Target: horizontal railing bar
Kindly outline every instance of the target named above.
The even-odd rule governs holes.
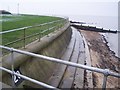
[[[5,46],[16,43],[17,42],[21,41],[25,38],[20,38],[22,39],[18,39],[14,41],[4,44]]]
[[[37,33],[30,35],[25,37],[25,38],[18,39],[9,43],[5,44],[5,46],[16,43],[17,42],[21,41],[25,39],[30,38],[30,37],[39,35],[39,33]]]
[[[30,37],[39,35],[39,33],[36,33],[25,37],[25,39],[30,38]],[[24,38],[23,37],[23,39],[24,39]]]
[[[42,31],[46,31],[44,32],[36,33],[25,37],[25,38],[18,39],[14,41],[10,42],[6,44],[5,45],[5,46],[16,43],[17,42],[21,41],[25,39],[30,38],[30,37],[39,35],[41,33],[45,33],[45,32],[55,28],[57,26],[54,26],[48,29]]]
[[[11,74],[13,74],[24,79],[32,82],[41,86],[52,89],[56,90],[57,88],[44,83],[36,80],[28,77],[21,74],[15,73],[14,71],[14,73],[10,70],[3,67],[0,67],[0,71],[1,70],[5,71]]]
[[[57,26],[53,26],[55,27],[52,27],[42,31],[41,33],[44,33],[50,30],[55,28]]]
[[[25,39],[30,38],[30,37],[40,35],[38,34],[42,33],[41,31],[40,33],[36,33],[31,35],[26,36]],[[45,30],[42,31],[48,31],[56,27],[57,26],[54,26]],[[24,39],[23,37],[22,41]]]
[[[0,31],[0,35],[3,34],[11,32],[18,31],[30,28],[38,26],[41,26],[53,23],[58,22],[64,20],[62,19],[63,20],[58,20],[50,22],[37,25],[24,27],[15,29],[5,31],[1,32]]]
[[[45,32],[36,33],[25,37],[25,39],[30,38],[30,37],[39,35],[41,33],[45,33],[47,31],[48,31],[56,27],[57,26],[54,26],[45,30],[42,31],[46,31]],[[24,38],[23,37],[23,39],[24,39]]]
[[[12,51],[22,54],[28,55],[39,58],[44,59],[48,61],[50,61],[59,63],[71,66],[80,68],[92,71],[100,73],[103,73],[104,75],[117,77],[120,78],[120,74],[109,71],[105,69],[95,68],[97,67],[92,67],[84,65],[71,62],[69,62],[64,60],[58,59],[51,57],[40,55],[29,52],[16,49],[7,47],[0,45],[0,48],[6,49]]]

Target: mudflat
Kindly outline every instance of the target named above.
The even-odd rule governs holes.
[[[88,31],[80,30],[80,31],[85,38],[88,44],[89,50],[90,51],[91,65],[94,67],[96,67],[104,69],[108,69],[114,72],[119,73],[120,73],[120,58],[116,57],[114,52],[110,50],[109,46],[106,44],[108,43],[106,39],[105,39],[103,35],[102,35],[98,32]],[[107,83],[106,89],[107,88],[113,88],[120,89],[119,82],[120,84],[120,79],[115,77],[108,76]],[[92,74],[93,78],[93,84],[94,88],[101,88],[102,86],[103,79],[103,75],[98,73],[94,73]]]

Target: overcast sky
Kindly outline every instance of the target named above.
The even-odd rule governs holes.
[[[19,4],[19,12],[21,13],[38,14],[56,15],[63,15],[67,16],[72,15],[91,15],[108,16],[117,16],[118,14],[118,1],[120,0],[0,0],[0,9],[8,10],[9,11],[13,13],[17,13],[18,11],[18,2]]]

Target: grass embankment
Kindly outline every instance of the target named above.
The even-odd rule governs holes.
[[[63,18],[56,17],[46,16],[30,15],[3,15],[2,18],[2,31],[10,30],[13,29],[20,28],[28,26],[32,26],[37,25],[44,23],[50,22],[53,21],[60,20]],[[23,37],[24,37],[24,32],[25,34],[25,36],[27,36],[42,32],[45,30],[54,26],[58,26],[57,27],[51,30],[46,32],[43,34],[42,34],[43,36],[49,33],[54,31],[56,29],[64,24],[64,21],[59,21],[61,22],[54,23],[47,25],[37,27],[26,29],[25,32],[23,31],[25,30],[18,31],[7,33],[2,35],[2,45],[6,45],[9,46],[10,47],[19,48],[24,46],[24,41]],[[26,44],[27,44],[39,38],[40,34],[38,34],[38,35],[30,37],[31,38],[26,38],[25,43]],[[23,40],[20,41],[13,44],[11,44],[7,45],[8,43],[18,40],[19,39],[23,39]]]
[[[57,20],[62,18],[48,16],[44,16],[30,15],[12,15],[6,16],[8,15],[3,15],[2,18],[3,22],[2,23],[2,29],[3,31],[12,29],[19,28],[27,26],[32,26],[38,24],[44,23]]]

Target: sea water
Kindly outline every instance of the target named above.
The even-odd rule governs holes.
[[[82,22],[80,21],[87,23],[85,24],[90,24],[91,26],[91,24],[95,26],[104,28],[105,29],[117,30],[118,32],[118,17],[116,16],[89,16],[85,15],[87,16],[83,15],[85,16],[77,15],[72,15],[68,17],[70,18],[69,19],[74,21],[78,21]],[[120,33],[115,34],[113,33],[100,33],[105,36],[106,40],[108,41],[108,45],[112,51],[114,51],[116,56],[120,57],[120,51],[119,47],[120,43],[119,41],[120,37]]]

